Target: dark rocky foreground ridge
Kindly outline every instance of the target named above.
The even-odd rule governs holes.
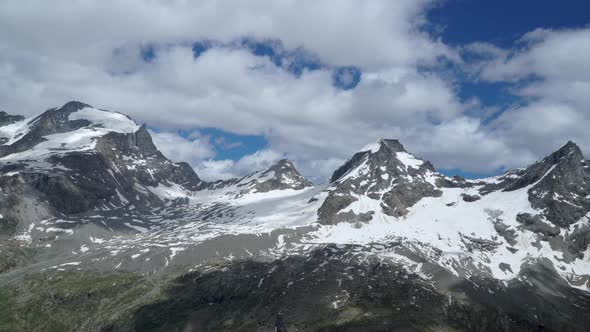
[[[473,277],[466,280],[452,277],[443,271],[437,271],[437,282],[426,282],[416,274],[409,273],[402,267],[375,258],[359,263],[348,249],[329,246],[305,256],[293,256],[264,263],[248,260],[238,261],[207,272],[191,272],[170,281],[159,280],[118,270],[109,273],[81,272],[30,275],[16,288],[5,288],[0,292],[2,328],[7,331],[29,330],[138,331],[393,331],[586,331],[590,318],[587,314],[590,298],[586,292],[572,288],[560,281],[555,272],[540,264],[528,267],[522,274],[531,278],[504,283],[493,279]]]
[[[438,174],[433,165],[410,154],[398,140],[382,140],[364,148],[334,172],[329,184],[314,186],[297,171],[292,161],[282,160],[244,177],[209,183],[201,180],[188,164],[169,161],[155,146],[147,129],[120,113],[97,109],[81,102],[71,102],[29,119],[0,112],[0,331],[476,331],[586,331],[590,330],[590,223],[590,164],[572,141],[530,166],[487,179],[470,180]]]

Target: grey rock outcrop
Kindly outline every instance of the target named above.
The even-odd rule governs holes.
[[[522,213],[517,215],[516,221],[522,225],[519,227],[544,236],[545,237],[555,237],[559,235],[561,231],[560,228],[549,224],[543,221],[543,218],[539,215],[532,215],[528,213]]]

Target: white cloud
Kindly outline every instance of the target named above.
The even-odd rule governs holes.
[[[234,172],[233,167],[236,161],[232,160],[226,159],[224,160],[205,160],[198,164],[194,169],[201,179],[205,181],[228,180],[226,179],[234,178],[240,176],[240,175]]]
[[[10,0],[0,4],[0,107],[8,112],[32,114],[71,100],[80,100],[98,107],[121,111],[162,130],[154,139],[163,152],[173,159],[190,161],[202,177],[210,180],[242,175],[282,157],[293,159],[305,175],[325,178],[344,160],[368,142],[383,137],[400,138],[408,149],[444,168],[461,168],[468,171],[489,172],[501,166],[520,166],[555,147],[557,141],[573,138],[581,142],[588,137],[576,125],[588,120],[584,110],[589,110],[588,73],[583,54],[588,54],[588,29],[561,31],[538,30],[525,35],[518,50],[505,50],[483,42],[467,45],[460,51],[483,55],[483,61],[474,63],[464,61],[450,48],[421,31],[425,10],[435,1],[340,1],[315,1],[311,3],[288,0],[272,1],[88,1],[84,2],[42,1],[24,3]],[[535,102],[524,108],[511,108],[492,124],[483,124],[477,114],[485,112],[476,101],[462,102],[457,96],[457,84],[445,75],[417,69],[435,65],[441,56],[445,56],[479,74],[483,80],[516,81],[532,75],[544,77],[542,81],[527,85],[515,92]],[[305,72],[298,78],[264,57],[256,57],[244,49],[215,46],[194,59],[189,42],[205,39],[227,42],[244,36],[260,39],[279,39],[287,49],[303,48],[329,66],[352,65],[362,68],[362,79],[355,89],[343,91],[332,86],[332,71],[327,69]],[[171,133],[178,129],[193,130],[200,127],[215,127],[232,133],[264,135],[269,142],[269,148],[236,161],[213,161],[213,148],[206,138],[186,139]],[[140,59],[139,48],[149,44],[155,44],[157,57],[148,64]],[[533,120],[542,121],[538,127],[560,126],[548,134],[538,133],[530,124]],[[556,119],[559,109],[568,109],[577,123]],[[533,148],[539,144],[546,144],[544,149]]]
[[[157,132],[149,130],[155,145],[167,158],[177,162],[184,161],[194,165],[200,163],[204,160],[214,157],[215,153],[213,148],[206,137],[204,138],[199,135],[194,133],[188,138],[182,137],[176,133],[166,132]]]
[[[118,1],[114,0],[73,2],[62,0],[50,1],[32,1],[25,4],[17,0],[11,0],[0,3],[0,40],[9,41],[14,47],[50,56],[59,56],[81,63],[87,63],[103,60],[117,47],[154,42],[170,43],[207,39],[229,41],[237,37],[272,38],[281,39],[287,48],[303,47],[312,50],[327,62],[338,65],[354,64],[365,67],[413,64],[419,61],[433,61],[436,54],[450,52],[442,43],[434,42],[416,27],[423,22],[423,9],[435,1],[427,0],[372,1],[344,0],[330,0],[307,2],[288,0],[265,1],[261,0],[248,1],[230,0],[221,2],[213,0],[191,1]],[[78,55],[84,55],[86,59],[80,59]]]
[[[561,30],[536,29],[524,35],[520,43],[521,47],[514,50],[504,50],[491,59],[480,64],[480,79],[497,82],[514,82],[518,84],[511,91],[527,103],[509,108],[495,121],[490,125],[496,135],[514,150],[525,150],[536,157],[545,155],[569,140],[573,140],[579,144],[586,154],[590,154],[590,133],[587,129],[590,125],[590,69],[587,58],[590,51],[590,27],[577,29]]]
[[[494,81],[513,81],[525,78],[531,74],[552,80],[587,80],[590,75],[590,68],[587,64],[586,54],[590,54],[590,28],[571,30],[557,30],[537,29],[524,35],[521,41],[522,47],[509,53],[504,54],[485,66],[481,74],[482,79]]]

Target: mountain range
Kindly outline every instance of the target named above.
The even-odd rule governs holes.
[[[300,174],[290,160],[282,160],[241,178],[212,182],[202,181],[189,164],[169,161],[158,149],[145,126],[124,115],[75,101],[30,118],[0,112],[0,323],[0,330],[111,331],[179,331],[222,330],[259,331],[589,331],[590,325],[590,163],[576,144],[569,141],[555,152],[529,166],[480,180],[444,176],[430,163],[408,152],[397,139],[382,139],[361,149],[335,171],[327,184],[314,185]]]

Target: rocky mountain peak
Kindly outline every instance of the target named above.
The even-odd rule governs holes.
[[[525,168],[508,172],[498,178],[499,182],[487,185],[480,189],[480,193],[485,194],[497,190],[509,192],[528,188],[528,198],[533,208],[544,212],[534,217],[538,219],[542,217],[557,226],[564,227],[576,222],[590,211],[590,170],[581,149],[572,141],[568,141],[567,143],[543,159]]]
[[[541,160],[523,169],[512,171],[513,176],[508,178],[506,182],[501,184],[506,192],[520,189],[533,184],[548,177],[549,173],[566,173],[573,172],[579,175],[584,172],[585,161],[584,156],[580,148],[572,141],[568,141],[565,145]]]
[[[31,134],[40,136],[69,131],[78,129],[92,123],[86,119],[70,119],[70,114],[86,108],[93,108],[90,105],[76,101],[71,101],[58,108],[53,108],[46,111],[35,118],[31,121],[32,127]]]
[[[395,139],[381,139],[376,142],[367,145],[359,151],[369,151],[372,153],[377,153],[381,151],[385,153],[407,152],[404,147],[399,140]]]
[[[256,172],[240,180],[238,186],[246,188],[251,192],[267,192],[273,190],[280,190],[289,189],[300,190],[314,185],[299,173],[290,160],[283,159],[276,162],[266,169],[262,171]]]
[[[239,178],[235,178],[223,181],[216,181],[208,184],[207,188],[213,190],[226,190],[228,195],[240,196],[251,193],[262,193],[274,190],[283,190],[287,189],[300,190],[314,186],[311,182],[301,175],[290,160],[286,159],[281,159],[263,170],[255,172],[246,176]]]
[[[287,159],[281,159],[270,166],[264,171],[279,171],[287,169],[290,169],[297,171],[291,161]]]
[[[91,105],[78,101],[70,101],[66,103],[60,108],[56,109],[57,110],[63,112],[67,112],[71,113],[82,109],[88,107],[92,107]]]
[[[412,154],[407,152],[402,144],[396,139],[381,139],[375,143],[370,144],[364,147],[343,165],[334,172],[331,178],[330,182],[335,182],[340,180],[348,174],[352,174],[360,167],[364,168],[358,171],[364,172],[370,169],[378,169],[377,173],[386,172],[394,176],[405,175],[409,173],[414,173],[418,170],[435,172],[434,168],[429,162],[421,160]],[[374,174],[380,178],[382,174]]]
[[[350,159],[342,166],[335,171],[331,179],[332,184],[329,195],[319,212],[320,220],[326,223],[335,223],[343,221],[371,220],[370,215],[358,215],[351,211],[344,213],[340,212],[355,202],[361,197],[366,196],[369,201],[369,205],[377,206],[386,214],[394,216],[403,216],[408,212],[408,208],[425,196],[438,196],[442,193],[436,188],[435,181],[439,176],[430,163],[422,160],[407,152],[401,143],[394,139],[381,139],[377,143],[368,145]]]
[[[570,141],[559,149],[538,163],[526,168],[539,179],[529,191],[529,200],[534,208],[543,209],[545,218],[558,226],[565,227],[578,221],[590,211],[590,177],[590,171],[580,148],[574,143]],[[543,175],[539,175],[539,170],[545,171]]]
[[[568,142],[545,158],[541,162],[548,164],[556,165],[561,164],[568,163],[572,166],[580,165],[585,163],[585,158],[581,150],[578,145],[571,141]]]

